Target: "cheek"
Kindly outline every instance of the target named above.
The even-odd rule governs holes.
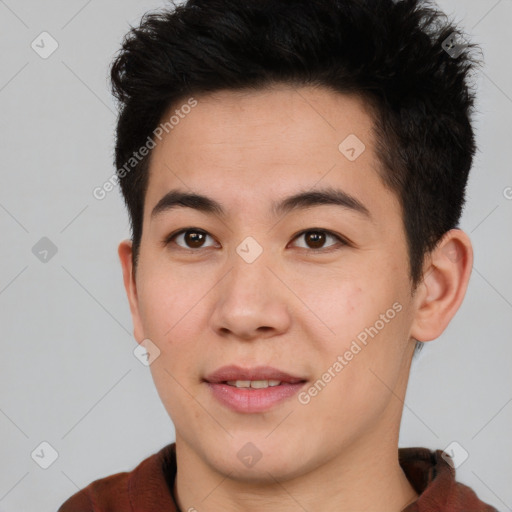
[[[361,280],[344,279],[339,276],[324,276],[320,279],[317,278],[311,281],[314,285],[302,286],[297,294],[312,312],[304,317],[309,318],[310,330],[315,331],[313,324],[317,324],[316,335],[317,339],[323,338],[332,350],[340,350],[350,343],[351,339],[361,331],[375,315],[374,311],[378,308],[378,304],[383,300],[377,294],[377,289]]]
[[[349,280],[345,282],[333,279],[329,280],[321,293],[318,291],[308,296],[309,303],[314,304],[311,308],[316,314],[310,322],[316,322],[327,334],[315,338],[323,340],[322,345],[317,345],[316,350],[323,352],[322,361],[327,370],[341,355],[346,362],[346,367],[365,366],[365,378],[369,374],[368,369],[371,365],[386,374],[394,372],[393,367],[399,364],[401,353],[407,340],[407,315],[405,302],[399,286],[388,278],[378,281],[374,278],[367,280]],[[324,326],[319,322],[318,317],[323,321]],[[304,288],[302,293],[307,294]],[[358,375],[352,377],[359,379]]]
[[[187,336],[186,330],[188,325],[194,324],[194,319],[200,308],[200,302],[205,293],[212,285],[208,283],[206,279],[201,279],[200,274],[187,272],[186,276],[179,272],[179,267],[173,267],[159,263],[152,265],[148,263],[140,274],[140,281],[144,284],[138,291],[140,315],[147,338],[152,336],[159,340],[171,340],[179,334],[180,337]]]
[[[339,433],[334,426],[351,419],[353,429],[347,425],[347,435],[357,435],[358,430],[368,428],[376,422],[388,405],[396,399],[391,390],[395,389],[403,369],[403,344],[399,341],[406,338],[405,313],[403,309],[398,313],[384,301],[382,307],[375,305],[370,309],[359,308],[365,312],[354,319],[357,308],[352,311],[349,305],[336,325],[336,335],[326,339],[317,365],[314,385],[320,390],[310,404],[319,412],[319,421],[333,425],[332,429],[324,433],[336,439]],[[387,314],[388,323],[380,319],[380,313]],[[354,292],[354,298],[365,295],[361,292]],[[353,306],[362,304],[354,302]]]

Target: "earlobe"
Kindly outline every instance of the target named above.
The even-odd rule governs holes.
[[[134,331],[134,337],[139,344],[144,338],[141,319],[140,318],[138,298],[136,283],[134,276],[132,258],[132,240],[124,240],[119,245],[118,252],[123,274],[123,281],[129,304],[131,313]]]
[[[473,263],[473,254],[471,242],[467,234],[460,229],[452,229],[446,233],[429,256],[424,273],[423,282],[418,290],[416,312],[410,335],[420,341],[430,341],[439,337],[446,328],[463,301],[468,285]]]

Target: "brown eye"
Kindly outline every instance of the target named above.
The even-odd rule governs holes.
[[[323,230],[309,230],[301,233],[295,238],[298,239],[304,237],[306,245],[304,248],[313,250],[318,249],[325,249],[324,244],[328,238],[334,239],[343,245],[346,243],[339,237],[327,231]],[[328,248],[333,246],[337,244],[333,244],[326,246]]]
[[[310,247],[315,248],[321,248],[325,242],[326,237],[325,233],[317,232],[309,232],[305,234],[305,238],[306,242]]]
[[[209,246],[204,246],[204,242],[209,235],[205,232],[200,230],[194,229],[187,229],[179,232],[172,236],[168,241],[169,242],[176,239],[176,241],[180,239],[183,240],[182,244],[177,243],[177,245],[186,249],[198,249]]]

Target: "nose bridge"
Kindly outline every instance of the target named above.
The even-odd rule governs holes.
[[[218,332],[225,332],[229,331],[235,336],[246,338],[250,338],[261,335],[262,330],[282,331],[289,324],[288,310],[286,303],[286,298],[278,288],[283,285],[273,275],[268,267],[272,267],[271,250],[263,247],[254,237],[246,237],[236,248],[230,256],[229,261],[230,272],[220,283],[212,317],[213,327]]]
[[[252,236],[248,236],[239,243],[230,259],[230,263],[232,270],[228,279],[229,292],[237,299],[240,300],[244,298],[256,300],[261,300],[266,295],[261,293],[265,289],[269,290],[269,278],[272,276],[267,267],[271,265],[270,250],[268,246],[264,248],[263,241],[261,244]]]

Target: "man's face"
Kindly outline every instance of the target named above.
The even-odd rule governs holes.
[[[377,172],[371,119],[360,100],[323,89],[302,88],[295,90],[286,86],[256,93],[223,92],[196,97],[197,103],[155,147],[151,163],[132,309],[137,342],[148,338],[161,352],[150,368],[159,394],[176,428],[177,439],[210,467],[241,480],[298,475],[358,448],[397,442],[402,403],[414,342],[410,337],[416,309],[411,293],[407,249],[400,206],[395,195],[384,186]],[[247,371],[266,366],[299,379],[299,383],[284,382],[266,389],[240,389],[209,377],[220,368],[233,365]],[[271,208],[291,196],[323,189],[336,190],[353,197],[365,208],[349,205],[300,203],[290,210]],[[221,205],[224,215],[181,206],[154,208],[172,190],[206,196]]]

